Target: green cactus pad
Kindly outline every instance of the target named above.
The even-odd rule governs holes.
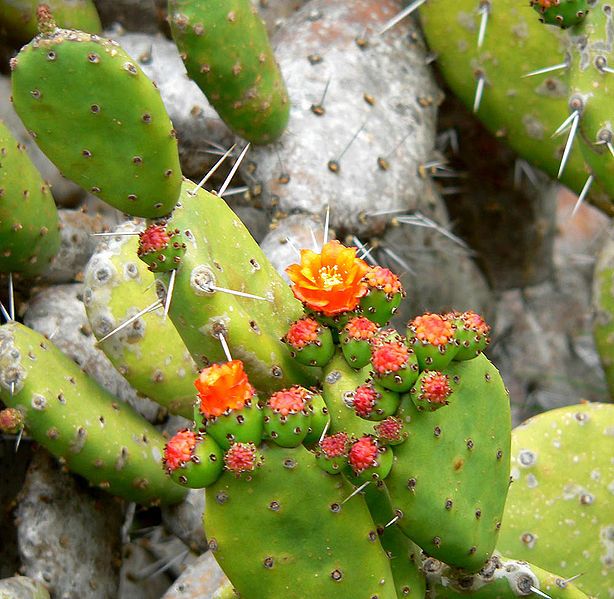
[[[0,31],[16,43],[22,44],[29,41],[38,34],[36,11],[42,0],[0,0]],[[76,29],[93,34],[101,34],[102,26],[95,5],[91,0],[44,0],[50,8],[59,27],[66,29]]]
[[[99,345],[117,369],[137,391],[162,405],[171,412],[191,419],[193,415],[193,406],[196,396],[194,381],[198,374],[196,366],[170,319],[164,318],[163,310],[159,309],[143,316]],[[84,274],[84,290],[83,299],[88,318],[95,336],[100,340],[115,328],[157,300],[154,276],[137,257],[138,235],[126,235],[139,230],[137,226],[127,223],[115,230],[119,235],[108,237],[100,246],[89,262]]]
[[[557,409],[536,416],[514,430],[512,436],[512,482],[497,548],[501,551],[529,561],[568,578],[583,573],[574,583],[586,593],[600,598],[614,595],[614,443],[614,404],[585,403]]]
[[[162,502],[173,503],[181,501],[186,492],[168,478],[162,469],[161,462],[165,441],[161,434],[128,405],[123,404],[83,373],[77,365],[41,335],[16,322],[11,322],[0,327],[0,399],[9,407],[17,407],[24,412],[26,427],[32,437],[57,457],[70,469],[87,478],[91,483],[136,503]]]
[[[508,395],[498,372],[483,354],[473,360],[454,363],[445,371],[452,383],[456,400],[436,412],[419,412],[409,397],[404,398],[397,416],[405,421],[409,436],[405,443],[395,447],[395,463],[386,483],[390,493],[393,508],[403,514],[396,524],[428,554],[451,565],[471,571],[480,570],[493,551],[501,521],[509,482],[510,407]]]
[[[264,464],[250,477],[238,478],[227,472],[213,485],[206,489],[205,525],[210,546],[216,559],[243,599],[300,599],[322,597],[329,599],[343,599],[374,596],[380,599],[397,599],[389,561],[378,540],[376,529],[363,498],[359,495],[342,504],[354,489],[340,477],[327,474],[318,467],[314,456],[303,447],[288,449],[264,445],[262,449]]]
[[[4,123],[0,120],[0,272],[20,272],[27,276],[35,275],[44,271],[60,247],[59,221],[56,208],[49,188],[28,156],[23,145],[18,143]]]
[[[187,250],[178,269],[169,313],[170,317],[194,359],[202,367],[227,360],[219,336],[224,336],[233,358],[242,360],[251,383],[258,389],[267,393],[297,384],[308,386],[314,382],[314,376],[291,358],[289,350],[281,340],[291,323],[303,314],[302,306],[294,297],[288,286],[272,266],[245,227],[222,199],[201,189],[195,192],[195,184],[185,179],[179,204],[166,224],[183,232],[187,240]],[[160,290],[168,290],[170,279],[168,273],[157,273]],[[250,294],[256,297],[240,297],[224,290]]]
[[[531,5],[538,13],[542,21],[547,24],[556,26],[565,29],[581,23],[588,13],[589,7],[587,0],[531,0]]]
[[[169,213],[177,201],[181,184],[181,177],[176,136],[156,86],[144,74],[133,59],[114,41],[80,32],[52,28],[51,33],[38,35],[11,63],[14,107],[28,130],[33,134],[38,145],[63,174],[118,209],[135,216],[160,217]],[[65,93],[69,84],[72,93]]]
[[[265,144],[274,141],[281,135],[287,125],[290,107],[286,88],[271,48],[265,26],[250,0],[210,0],[205,3],[194,0],[168,0],[169,20],[173,37],[181,53],[189,75],[200,87],[225,123],[235,132],[247,140],[257,144]]]
[[[470,108],[474,106],[478,79],[483,76],[485,85],[477,116],[494,135],[502,139],[531,164],[556,178],[567,136],[550,137],[568,116],[569,86],[565,69],[531,77],[523,77],[533,71],[566,62],[569,49],[569,39],[566,33],[554,27],[544,27],[523,2],[511,3],[505,0],[489,0],[488,5],[488,22],[482,46],[478,48],[478,35],[481,19],[480,3],[473,0],[428,0],[420,9],[421,22],[430,48],[438,57],[437,64],[447,83],[455,94]],[[589,174],[578,144],[574,144],[568,162],[560,181],[579,194]],[[591,189],[591,199],[607,209],[611,203],[596,181]]]

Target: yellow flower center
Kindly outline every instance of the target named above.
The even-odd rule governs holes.
[[[325,266],[320,268],[319,273],[321,279],[325,290],[329,290],[335,287],[335,286],[343,283],[343,279],[342,275],[338,271],[338,265],[332,266]]]

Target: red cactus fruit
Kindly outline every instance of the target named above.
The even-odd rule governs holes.
[[[163,461],[164,468],[170,473],[190,461],[197,442],[197,434],[187,428],[176,433],[167,443],[164,448]]]
[[[454,334],[454,328],[451,322],[446,318],[438,314],[427,313],[417,317],[409,324],[410,328],[414,333],[416,338],[423,343],[437,346],[446,345],[452,342]]]
[[[487,337],[490,332],[491,327],[486,323],[482,316],[478,314],[473,311],[466,311],[461,314],[460,317],[463,322],[465,327],[479,334]]]
[[[309,391],[303,387],[299,386],[293,386],[293,387],[279,391],[270,396],[268,400],[267,405],[275,412],[283,416],[299,413],[305,410],[308,401],[310,397]]]
[[[351,447],[348,455],[348,462],[352,468],[355,474],[359,474],[372,467],[376,464],[376,459],[378,455],[378,445],[375,439],[370,436],[364,436],[351,445]]]
[[[363,340],[367,341],[373,338],[378,329],[378,325],[369,319],[364,317],[354,317],[348,321],[344,328],[344,332],[346,332],[349,338],[353,340]]]
[[[15,434],[24,427],[24,417],[21,411],[15,408],[7,408],[0,411],[0,432],[11,434]]]
[[[375,288],[383,291],[388,295],[393,295],[399,293],[404,293],[404,289],[398,276],[388,269],[378,266],[374,266],[370,271],[366,273],[364,280],[370,288]]]
[[[374,369],[378,374],[393,373],[403,368],[407,365],[409,358],[409,349],[402,341],[388,341],[375,343],[372,349],[371,363]]]
[[[393,417],[389,417],[377,424],[374,428],[377,435],[380,440],[386,443],[394,443],[403,440],[403,424],[400,419]]]
[[[286,335],[284,340],[295,349],[301,349],[310,344],[317,342],[319,333],[321,329],[320,325],[313,317],[304,317],[292,323]]]
[[[435,371],[428,371],[425,372],[421,381],[421,398],[433,404],[447,404],[447,398],[453,393],[449,383],[449,377],[442,373]]]
[[[320,442],[319,447],[326,457],[330,459],[342,456],[347,456],[349,451],[349,438],[346,432],[340,432],[329,436],[327,436]]]
[[[151,225],[139,234],[139,246],[137,252],[138,256],[152,252],[157,252],[167,247],[170,240],[170,236],[162,225]]]
[[[375,404],[378,398],[378,394],[372,384],[366,383],[357,388],[354,393],[353,402],[354,409],[357,415],[363,418],[368,418],[371,414],[375,406]]]
[[[254,443],[233,443],[224,455],[224,461],[226,469],[237,474],[244,472],[253,472],[260,464],[260,456]]]

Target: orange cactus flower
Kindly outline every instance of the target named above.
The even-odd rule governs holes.
[[[254,396],[255,390],[249,382],[243,367],[243,363],[239,360],[234,360],[221,364],[216,364],[202,370],[199,377],[194,383],[197,389],[200,400],[200,412],[208,419],[220,416],[229,410],[240,410]]]
[[[300,264],[294,264],[288,267],[286,271],[293,284],[292,289],[295,296],[304,303],[307,308],[327,316],[333,316],[355,309],[360,299],[368,292],[368,286],[362,279],[371,268],[365,262],[356,256],[356,248],[347,248],[337,241],[333,240],[323,245],[321,255],[309,250],[302,250]]]

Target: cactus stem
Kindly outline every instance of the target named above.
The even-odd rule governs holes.
[[[477,43],[477,47],[479,50],[482,46],[484,41],[490,10],[490,1],[486,0],[481,3],[481,5],[479,9],[479,13],[481,13],[481,17],[479,30]]]
[[[164,309],[163,320],[166,320],[169,311],[176,278],[177,270],[173,269],[171,272],[169,280],[168,289],[166,296],[164,305]]]
[[[232,358],[228,344],[223,332],[220,332],[218,335],[219,340],[221,344],[225,355],[228,362],[232,362]]]
[[[368,486],[371,482],[372,481],[366,481],[358,487],[346,498],[341,502],[341,505],[345,504],[348,501],[359,493]]]
[[[589,175],[584,185],[573,209],[570,218],[573,218],[586,198],[588,194],[592,184],[594,180],[594,175]]]
[[[15,309],[14,290],[13,277],[12,272],[8,272],[8,284],[9,306],[9,312],[11,320],[15,320]]]
[[[229,185],[234,175],[238,169],[240,165],[248,151],[251,145],[252,144],[248,142],[237,159],[231,170],[220,188],[216,194],[222,198]]]
[[[194,189],[187,192],[192,196],[196,195],[198,192],[207,181],[216,171],[219,167],[226,159],[236,147],[236,144],[233,144],[231,148],[229,148],[203,178],[197,185]]]
[[[106,340],[124,328],[128,326],[133,322],[142,316],[159,308],[163,305],[162,301],[159,299],[154,302],[121,324],[113,330],[96,342],[96,345],[99,345]]]
[[[485,77],[483,73],[479,73],[477,81],[476,90],[474,98],[473,109],[473,113],[476,114],[479,110],[479,109],[483,95],[485,84]]]
[[[544,597],[547,599],[552,599],[551,597],[542,591],[537,588],[533,586],[531,586],[529,587],[532,592],[542,597]]]
[[[419,8],[426,0],[415,0],[413,2],[384,24],[384,26],[378,31],[376,35],[380,36],[386,32],[393,27],[402,20],[409,15]]]
[[[328,241],[328,235],[330,219],[330,204],[327,204],[326,211],[324,226],[323,235],[323,244],[321,245],[325,245]]]
[[[397,522],[400,518],[400,515],[397,514],[396,516],[385,525],[385,529],[386,528],[392,525]]]
[[[565,146],[559,169],[557,176],[558,180],[562,175],[568,160],[570,153],[577,131],[580,119],[580,112],[576,109],[573,114],[569,135]]]
[[[561,63],[551,66],[538,69],[525,74],[520,78],[526,78],[534,76],[551,72],[562,69],[567,69],[569,66],[569,61],[564,61],[566,62]]]

